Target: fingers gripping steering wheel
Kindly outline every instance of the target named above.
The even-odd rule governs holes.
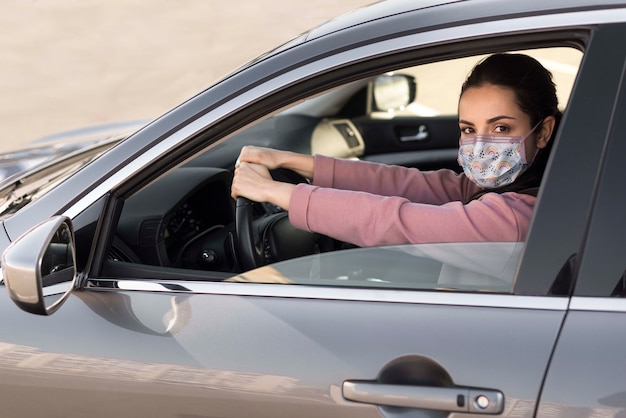
[[[254,224],[253,219],[255,201],[242,197],[238,197],[236,203],[236,212],[235,217],[239,267],[245,271],[260,267],[270,262],[311,254],[319,247],[319,235],[296,229],[289,222],[285,214],[266,217],[266,222]],[[272,176],[275,180],[287,182],[294,184],[305,182],[308,180],[294,171],[285,169],[276,169],[271,171]],[[258,246],[255,242],[255,234],[260,237]]]

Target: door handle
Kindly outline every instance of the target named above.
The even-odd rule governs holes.
[[[488,414],[500,414],[504,408],[504,397],[502,393],[496,390],[465,387],[438,387],[403,385],[382,384],[370,382],[356,381],[344,381],[343,386],[343,395],[345,399],[357,402],[388,406],[457,412],[466,412]]]
[[[420,125],[417,132],[413,134],[403,135],[400,136],[400,141],[402,142],[423,141],[429,138],[429,133],[426,126],[424,125]]]

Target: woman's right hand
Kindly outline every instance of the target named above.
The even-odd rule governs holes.
[[[244,146],[241,151],[236,163],[236,167],[242,162],[257,164],[261,164],[271,170],[279,168],[283,168],[295,171],[302,176],[308,179],[312,179],[314,171],[314,159],[312,156],[285,151],[267,148],[252,146]]]

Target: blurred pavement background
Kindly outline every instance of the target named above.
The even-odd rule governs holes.
[[[374,2],[373,0],[118,0],[0,0],[0,152],[11,150],[21,144],[58,132],[103,123],[155,117],[202,90],[245,63],[329,19]]]

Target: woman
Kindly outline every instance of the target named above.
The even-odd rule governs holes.
[[[367,162],[306,155],[255,147],[244,147],[237,162],[232,187],[232,197],[243,196],[255,201],[271,202],[289,211],[289,219],[294,226],[361,246],[374,246],[432,242],[523,241],[527,234],[538,189],[547,161],[560,115],[555,87],[550,72],[531,57],[521,54],[496,54],[485,59],[474,68],[462,87],[458,108],[460,133],[459,162],[465,171],[461,175],[451,170],[421,171],[417,169]],[[280,167],[290,169],[312,180],[311,184],[291,184],[273,181],[268,171]]]

